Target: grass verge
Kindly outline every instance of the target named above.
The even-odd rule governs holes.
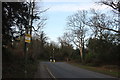
[[[118,68],[112,69],[110,69],[102,67],[96,67],[85,65],[78,63],[68,62],[71,64],[78,67],[92,71],[98,72],[104,74],[109,75],[115,77],[120,77],[120,70]]]

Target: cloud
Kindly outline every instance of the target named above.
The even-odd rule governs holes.
[[[54,12],[72,12],[80,10],[88,10],[92,9],[99,10],[97,9],[101,10],[105,10],[106,9],[107,11],[108,7],[105,5],[94,4],[96,3],[94,2],[98,0],[40,0],[43,4],[44,8],[49,8],[49,10],[47,11]]]
[[[57,5],[52,5],[49,10],[49,11],[56,12],[54,11],[61,12],[71,12],[79,10],[88,10],[92,9],[99,10],[97,9],[102,10],[108,9],[108,7],[104,5],[100,5],[90,4],[80,5],[76,4],[78,5],[74,4],[55,4]]]
[[[105,10],[112,9],[106,5],[102,5],[94,4],[92,7],[93,9],[98,10],[98,9],[101,10]]]
[[[50,11],[61,11],[59,12],[63,11],[66,12],[71,11],[75,11],[79,9],[81,7],[79,5],[71,4],[63,4],[59,5],[53,5],[50,9]]]
[[[36,1],[49,2],[80,2],[84,0],[81,0],[36,0]],[[85,0],[86,1],[88,0]]]

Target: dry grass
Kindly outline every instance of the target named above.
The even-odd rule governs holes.
[[[115,77],[120,77],[120,70],[118,66],[114,65],[107,65],[96,67],[85,65],[79,63],[75,63],[71,62],[69,63],[75,66],[79,66],[78,67],[82,68],[93,71],[98,72],[100,73],[109,75]]]

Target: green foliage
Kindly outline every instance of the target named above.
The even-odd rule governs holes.
[[[69,58],[72,53],[73,49],[72,46],[68,45],[62,45],[60,48],[60,53],[64,54],[63,55],[63,57],[68,57]]]
[[[110,36],[108,40],[108,36],[107,39],[103,39],[91,38],[89,39],[88,48],[90,53],[86,55],[86,59],[85,59],[87,63],[92,63],[97,65],[108,64],[114,64],[118,65],[118,59],[120,54],[119,53],[119,44],[114,43],[114,39],[112,40],[111,41],[112,36],[111,38]]]
[[[27,20],[24,18],[28,18],[28,5],[26,3],[22,2],[3,2],[2,5],[2,29],[3,41],[3,45],[7,45],[11,43],[12,39],[16,40],[16,38],[15,34],[17,34],[18,36],[19,32],[21,36],[23,34],[23,30],[21,26],[24,25],[28,24],[27,23]],[[20,30],[18,31],[17,31],[15,26],[18,26],[16,27]]]
[[[24,67],[25,69],[24,60],[25,62],[24,58],[23,53],[24,55],[24,43],[23,36],[25,32],[25,28],[26,30],[28,23],[29,11],[28,7],[29,9],[29,4],[26,2],[3,2],[2,5],[2,56],[3,66],[2,64],[3,68],[3,73],[2,71],[3,78],[22,78],[26,77],[24,75]],[[34,63],[36,62],[31,62],[32,58],[31,60],[30,55],[31,54],[28,54],[28,64],[27,63],[28,69],[28,70],[32,70],[28,72],[35,72],[33,71],[36,70],[31,67],[35,65]],[[17,38],[20,37],[20,41],[18,43]],[[31,74],[33,76],[34,74],[32,73],[28,73]],[[28,47],[30,50],[30,45]],[[28,50],[28,53],[30,52]],[[33,17],[32,15],[31,17]],[[33,61],[35,61],[34,59]]]
[[[75,61],[80,62],[81,60],[80,51],[81,50],[77,49],[73,51],[71,57],[72,60]]]
[[[7,46],[11,45],[12,41],[17,41],[17,38],[24,35],[25,31],[25,29],[29,28],[28,27],[28,23],[29,23],[28,21],[29,17],[34,20],[37,19],[38,19],[39,16],[36,14],[33,16],[34,15],[28,16],[30,15],[29,10],[29,8],[30,4],[26,2],[3,2],[2,5],[2,35],[3,39],[2,41],[3,45],[7,45]]]
[[[85,59],[85,63],[89,63],[93,62],[93,60],[95,57],[95,55],[91,53],[87,53],[89,54],[86,54]]]

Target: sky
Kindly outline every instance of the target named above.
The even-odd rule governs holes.
[[[40,2],[38,6],[43,6],[41,7],[45,9],[48,8],[50,9],[45,13],[45,15],[48,19],[45,26],[44,31],[48,37],[49,37],[50,41],[58,42],[58,37],[61,37],[66,30],[66,25],[67,17],[73,14],[79,10],[90,10],[92,8],[99,10],[98,9],[100,10],[108,8],[107,6],[102,6],[94,3],[100,0],[42,0],[41,3]]]

